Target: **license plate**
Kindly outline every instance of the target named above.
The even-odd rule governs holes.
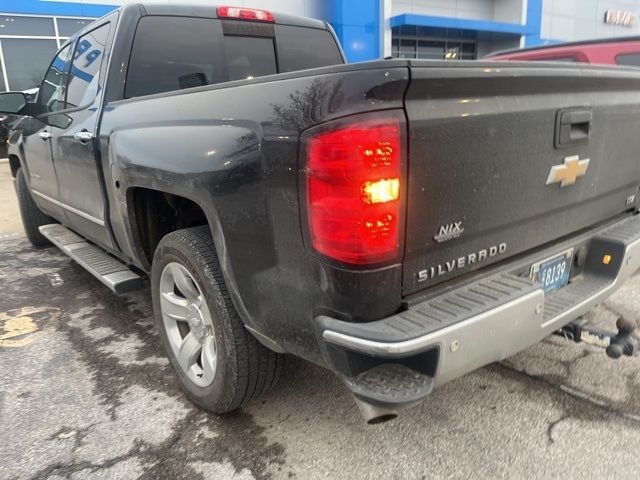
[[[530,272],[530,279],[535,282],[539,283],[545,293],[558,289],[568,284],[573,257],[574,249],[572,248],[558,255],[532,265]]]

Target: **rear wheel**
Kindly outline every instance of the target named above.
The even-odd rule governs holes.
[[[216,413],[231,411],[267,392],[277,382],[282,364],[282,356],[264,347],[245,328],[231,300],[225,284],[208,225],[174,232],[167,235],[160,241],[154,256],[151,276],[153,301],[156,323],[169,359],[184,390],[189,398],[201,407]]]
[[[37,247],[51,246],[51,242],[41,234],[38,227],[56,222],[53,219],[42,212],[35,203],[27,186],[22,167],[16,171],[16,182],[15,184],[22,221],[25,232],[31,244]]]

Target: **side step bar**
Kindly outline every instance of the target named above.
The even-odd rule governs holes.
[[[56,246],[109,288],[118,295],[142,288],[142,277],[128,268],[127,266],[67,228],[59,224],[50,224],[39,227],[40,232]]]

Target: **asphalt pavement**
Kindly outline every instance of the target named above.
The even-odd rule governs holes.
[[[233,414],[218,417],[195,408],[182,395],[155,333],[148,287],[131,295],[116,297],[80,267],[53,248],[35,250],[25,239],[20,224],[7,165],[0,164],[0,391],[0,479],[80,479],[373,478],[636,478],[640,477],[640,358],[609,360],[602,350],[551,337],[503,363],[491,365],[443,386],[418,407],[408,411],[392,422],[374,426],[365,425],[345,388],[328,370],[288,357],[280,383],[268,396]],[[617,294],[590,314],[591,322],[612,329],[618,315],[640,321],[640,276],[633,277]]]

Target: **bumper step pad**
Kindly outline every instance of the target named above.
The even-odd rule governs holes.
[[[40,232],[57,247],[82,266],[90,273],[117,294],[123,294],[141,288],[142,284],[142,277],[130,269],[126,265],[97,247],[67,228],[59,224],[51,224],[39,227]]]
[[[393,363],[380,365],[364,372],[354,377],[341,376],[353,394],[360,398],[377,405],[409,405],[422,399],[431,392],[433,385],[433,378],[400,364]]]

